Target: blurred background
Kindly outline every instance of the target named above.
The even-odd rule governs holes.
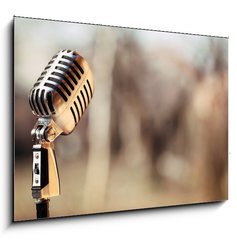
[[[55,142],[55,147],[61,186],[61,195],[50,199],[50,216],[55,217],[144,208],[214,201],[227,199],[228,181],[228,75],[228,39],[222,38],[120,28],[72,23],[27,19],[15,17],[14,28],[15,131],[14,207],[14,221],[35,219],[35,205],[31,195],[32,157],[32,144],[30,132],[37,120],[31,112],[28,102],[29,91],[53,55],[61,49],[70,49],[79,51],[92,68],[95,84],[95,94],[86,112],[75,130],[68,137],[60,136]]]

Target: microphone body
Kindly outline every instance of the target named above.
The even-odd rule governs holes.
[[[49,62],[31,90],[29,96],[29,101],[33,114],[41,118],[49,118],[53,120],[62,131],[63,136],[72,132],[80,120],[88,105],[93,95],[94,90],[94,86],[92,78],[92,74],[88,64],[77,52],[69,50],[62,50],[55,55]]]

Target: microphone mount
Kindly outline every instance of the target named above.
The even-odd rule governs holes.
[[[32,139],[33,143],[33,149],[32,147],[33,155],[32,178],[32,195],[35,200],[37,212],[37,218],[45,218],[49,217],[49,197],[56,196],[60,194],[60,190],[58,173],[56,160],[54,150],[54,142],[57,137],[62,133],[62,131],[51,118],[44,118],[39,118],[31,132]]]

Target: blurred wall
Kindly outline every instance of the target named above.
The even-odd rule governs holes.
[[[50,210],[53,217],[142,208],[221,200],[227,199],[227,138],[228,134],[227,79],[228,64],[227,60],[228,42],[226,38],[219,38],[99,26],[82,24],[15,18],[14,37],[15,119],[15,171],[14,208],[15,220],[35,219],[34,201],[31,196],[31,151],[32,145],[30,133],[37,119],[33,115],[28,104],[28,92],[52,56],[61,49],[69,49],[78,50],[89,63],[92,68],[95,82],[95,94],[86,112],[75,130],[70,136],[57,138],[55,145],[61,184],[61,195],[50,200]]]

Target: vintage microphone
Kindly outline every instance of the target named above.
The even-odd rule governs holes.
[[[94,85],[91,71],[87,62],[80,56],[78,52],[69,50],[61,50],[51,60],[46,67],[31,90],[29,96],[29,103],[33,114],[37,116],[38,120],[31,132],[33,145],[32,194],[36,204],[37,218],[44,218],[49,217],[49,198],[60,194],[59,178],[58,173],[54,150],[54,141],[60,134],[67,135],[73,131],[80,120],[88,105],[94,93]]]

